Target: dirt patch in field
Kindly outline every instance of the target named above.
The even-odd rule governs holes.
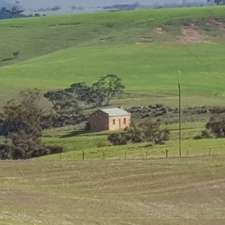
[[[135,43],[137,44],[150,43],[156,40],[162,39],[162,38],[166,33],[166,31],[161,27],[157,27],[155,28],[150,32],[152,33],[144,34],[143,35],[139,37],[139,41]]]
[[[192,24],[191,25],[183,27],[182,29],[182,33],[180,37],[179,35],[179,38],[178,38],[180,42],[185,43],[201,43],[206,41],[206,37],[200,33],[199,29],[196,25]]]
[[[162,27],[157,27],[153,29],[153,34],[160,35],[164,34],[165,32]]]
[[[225,33],[225,25],[224,21],[221,21],[217,19],[213,18],[211,18],[207,23],[208,26],[215,28],[221,31],[224,31]]]

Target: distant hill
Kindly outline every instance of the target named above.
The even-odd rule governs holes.
[[[49,1],[43,0],[21,0],[18,1],[25,10],[27,14],[32,14],[36,13],[43,14],[50,14],[69,13],[84,12],[105,11],[132,10],[138,8],[149,8],[147,7],[154,8],[174,7],[191,6],[203,6],[205,5],[224,2],[224,0],[109,0],[105,1],[101,0],[47,0]],[[2,4],[3,7],[8,6],[11,1],[12,0],[4,0],[0,2],[0,9]]]

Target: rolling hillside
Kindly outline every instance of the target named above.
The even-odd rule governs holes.
[[[6,20],[0,21],[1,41],[0,46],[0,57],[1,61],[0,65],[10,64],[18,61],[40,56],[59,50],[71,47],[96,46],[130,43],[142,42],[163,41],[174,40],[179,33],[182,33],[183,26],[188,24],[197,23],[199,31],[211,33],[211,36],[219,36],[223,33],[224,16],[225,7],[209,7],[205,8],[194,8],[172,9],[148,10],[140,10],[128,12],[106,13],[85,14],[77,15],[69,15],[65,16],[17,19]],[[9,60],[13,51],[20,51],[19,58]],[[210,18],[219,18],[223,20],[221,23],[211,21],[207,26],[206,21]]]
[[[224,62],[225,56],[225,28],[224,7],[164,9],[156,10],[140,10],[129,12],[106,13],[25,19],[0,21],[0,29],[2,41],[0,45],[0,95],[2,100],[14,95],[17,91],[27,88],[53,89],[64,87],[74,82],[82,81],[93,82],[100,76],[110,73],[115,73],[120,75],[126,85],[128,92],[152,95],[172,96],[176,93],[178,76],[182,80],[184,96],[193,98],[206,96],[205,103],[207,98],[216,96],[222,99],[225,93],[225,66]],[[19,52],[18,57],[13,57],[13,52]]]

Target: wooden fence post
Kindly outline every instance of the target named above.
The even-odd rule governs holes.
[[[186,152],[186,156],[189,157],[190,153],[189,152],[189,148]]]
[[[82,155],[82,159],[84,162],[85,158],[85,154],[83,150]]]
[[[168,159],[168,154],[169,152],[167,148],[165,151],[166,155],[166,159]]]
[[[210,147],[209,152],[209,156],[212,156],[212,149]]]
[[[103,150],[102,155],[102,160],[105,160],[105,152]]]
[[[146,160],[148,160],[148,151],[146,151]]]

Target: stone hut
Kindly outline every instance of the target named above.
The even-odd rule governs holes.
[[[89,119],[89,125],[91,130],[94,131],[103,131],[107,130],[111,131],[122,130],[126,128],[130,127],[131,121],[131,114],[125,110],[121,108],[103,108],[98,110],[91,115]]]

